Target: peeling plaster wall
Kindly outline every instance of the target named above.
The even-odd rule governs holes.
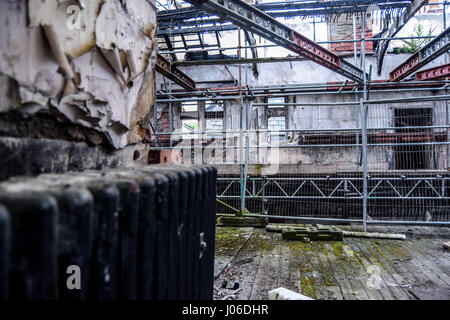
[[[31,117],[38,112],[48,112],[69,122],[103,134],[110,145],[116,149],[140,142],[144,139],[148,115],[153,113],[153,105],[155,100],[154,71],[157,50],[156,31],[156,8],[152,0],[88,0],[19,0],[15,1],[0,1],[0,17],[2,24],[0,31],[0,114],[16,110]]]

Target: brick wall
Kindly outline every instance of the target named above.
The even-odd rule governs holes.
[[[165,106],[158,120],[158,127],[157,131],[166,133],[172,131],[170,127],[170,122],[169,107]],[[160,135],[159,138],[160,142],[170,141],[170,136],[168,135]]]
[[[429,5],[424,6],[420,9],[419,14],[431,14],[433,13],[438,14],[443,13],[443,10],[442,5],[436,4],[432,4],[435,3],[444,2],[440,0],[430,0],[429,3]]]
[[[330,40],[334,41],[339,40],[353,40],[353,19],[351,18],[341,17],[335,22],[330,23],[329,32],[329,36]],[[330,45],[330,51],[337,53],[353,53],[354,49],[354,42],[346,42],[342,43],[334,43]],[[366,39],[369,39],[373,37],[372,26],[369,18],[366,25],[365,34]],[[374,48],[373,47],[373,42],[367,40],[365,47],[366,52],[372,52]],[[361,21],[359,18],[356,23],[357,27],[357,39],[361,39]],[[361,49],[361,43],[357,43],[357,50],[360,51]]]

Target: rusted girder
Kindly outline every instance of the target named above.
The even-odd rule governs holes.
[[[418,81],[439,80],[448,77],[450,77],[450,64],[446,64],[440,66],[421,71],[416,73],[416,80]]]
[[[363,83],[364,75],[363,71],[350,63],[342,59],[330,51],[326,49],[265,13],[250,5],[240,0],[185,0],[194,5],[200,6],[204,11],[220,16],[224,21],[229,21],[238,26],[292,51],[317,63],[333,71],[359,83]]]
[[[449,27],[425,46],[413,55],[406,61],[400,65],[391,72],[389,77],[391,81],[400,81],[427,64],[435,59],[439,56],[447,52],[450,48],[450,27]]]
[[[162,55],[158,54],[156,63],[155,67],[156,71],[169,79],[174,82],[188,91],[196,91],[196,85],[194,80],[193,80],[183,72],[173,65],[165,58]]]

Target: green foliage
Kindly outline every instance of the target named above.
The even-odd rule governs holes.
[[[428,38],[424,39],[412,39],[409,41],[403,41],[406,43],[400,48],[396,48],[394,49],[394,53],[408,53],[412,54],[416,52],[422,48],[425,45],[431,41],[431,38]],[[430,36],[432,35],[434,31],[435,30],[430,27],[427,32],[423,26],[424,25],[419,24],[414,27],[414,32],[415,33],[410,36],[417,37]]]

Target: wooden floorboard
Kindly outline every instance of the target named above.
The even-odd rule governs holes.
[[[376,288],[380,285],[381,287],[381,278],[377,277],[377,274],[381,274],[382,266],[378,262],[372,255],[364,244],[360,239],[353,239],[353,247],[364,267],[364,271],[361,278],[364,286],[365,286],[368,295],[371,300],[383,300],[391,298],[389,294],[385,293],[383,294],[382,290]]]
[[[398,240],[347,238],[342,242],[320,241],[304,242],[283,240],[280,233],[269,233],[262,229],[245,228],[244,230],[220,228],[216,242],[216,275],[222,270],[215,282],[215,298],[220,299],[233,293],[232,289],[220,288],[225,280],[229,283],[238,282],[240,291],[232,298],[256,300],[267,299],[267,292],[281,286],[315,299],[358,300],[392,300],[423,299],[435,296],[450,299],[450,253],[442,248],[442,243],[449,234],[449,228],[397,226],[369,226],[368,230],[374,232],[407,233],[407,240],[403,241]],[[361,231],[361,226],[347,226],[342,229]],[[230,232],[237,235],[230,237]],[[376,278],[377,270],[380,277]]]

